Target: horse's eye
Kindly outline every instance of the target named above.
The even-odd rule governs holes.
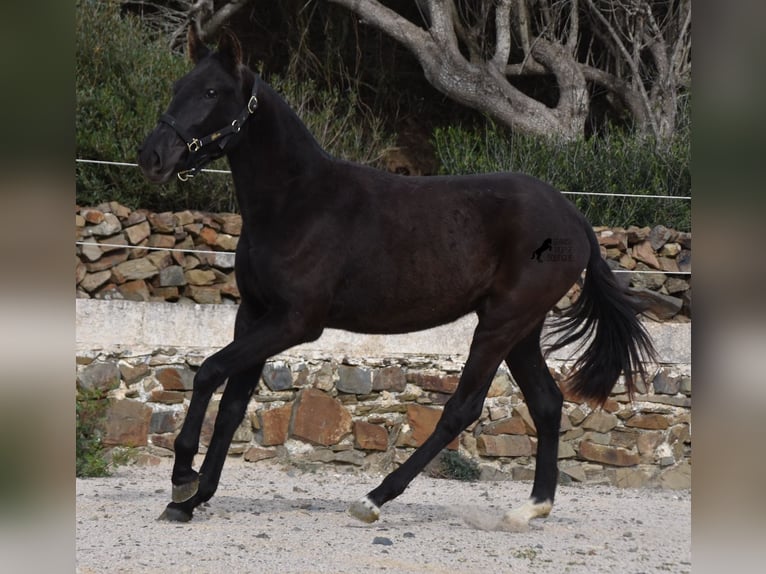
[[[206,98],[209,99],[213,99],[217,97],[217,91],[213,89],[208,89],[205,95]]]

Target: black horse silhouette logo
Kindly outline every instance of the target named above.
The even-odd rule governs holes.
[[[540,247],[532,253],[531,259],[535,259],[539,262],[542,262],[541,255],[547,251],[552,250],[552,238],[546,238]]]

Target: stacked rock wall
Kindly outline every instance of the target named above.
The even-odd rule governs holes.
[[[319,346],[312,349],[296,348],[268,363],[228,453],[254,462],[268,458],[294,462],[350,464],[373,471],[389,471],[406,459],[433,429],[444,403],[454,394],[464,359],[441,333],[446,354],[376,353],[363,341],[353,350],[349,344]],[[632,404],[619,382],[602,410],[566,396],[561,422],[559,464],[563,481],[606,482],[623,486],[657,486],[689,488],[691,467],[691,373],[688,358],[674,359],[667,353],[663,363],[650,369],[651,374]],[[188,407],[195,372],[205,358],[220,347],[198,347],[92,344],[93,336],[77,346],[77,384],[80,389],[99,389],[108,393],[110,404],[104,440],[109,447],[137,446],[142,458],[149,462],[172,455],[173,444]],[[537,434],[521,393],[504,366],[497,372],[480,418],[449,446],[480,463],[484,479],[532,479]],[[654,325],[652,336],[666,348],[668,341],[688,340],[688,325]],[[116,324],[132,323],[129,307],[151,305],[125,302],[100,302],[106,307],[119,307],[102,312]],[[221,392],[215,394],[203,426],[201,452],[208,446]],[[555,359],[548,362],[553,376],[561,381],[572,362]],[[178,328],[200,321],[204,306],[189,308],[189,321],[174,321]],[[78,307],[83,315],[93,312],[84,303]],[[457,334],[461,340],[471,327],[467,325]],[[162,315],[161,322],[174,322],[171,316]]]
[[[192,211],[154,213],[143,210],[131,210],[114,201],[94,207],[76,207],[75,225],[77,245],[75,267],[77,297],[87,298],[198,303],[239,303],[239,296],[234,275],[234,252],[242,226],[241,216],[229,213],[214,214]],[[623,272],[618,275],[647,302],[650,315],[659,320],[686,320],[691,317],[691,268],[691,235],[658,225],[652,228],[595,228],[603,255],[613,269]],[[558,304],[564,309],[577,298],[578,288],[574,287]],[[642,273],[623,273],[636,270]]]

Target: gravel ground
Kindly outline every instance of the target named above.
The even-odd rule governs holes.
[[[655,572],[691,572],[691,491],[629,490],[599,485],[559,486],[556,504],[549,518],[533,520],[528,532],[514,533],[482,530],[475,524],[493,524],[506,510],[527,500],[531,486],[523,482],[464,482],[418,477],[403,495],[383,507],[380,521],[368,526],[346,515],[347,505],[378,484],[382,476],[373,476],[345,467],[325,467],[315,470],[303,470],[266,462],[254,464],[229,459],[216,495],[196,511],[192,522],[181,524],[156,521],[170,497],[170,460],[154,467],[122,466],[109,478],[76,479],[76,561],[78,573],[262,573],[459,572],[613,573],[632,574]]]

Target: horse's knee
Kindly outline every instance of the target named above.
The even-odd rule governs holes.
[[[200,393],[206,393],[214,391],[223,381],[225,373],[214,357],[210,357],[202,363],[195,375],[193,383],[193,392]]]
[[[182,455],[196,454],[198,447],[197,442],[190,439],[185,433],[180,432],[174,441],[174,451],[178,457],[178,455]]]

